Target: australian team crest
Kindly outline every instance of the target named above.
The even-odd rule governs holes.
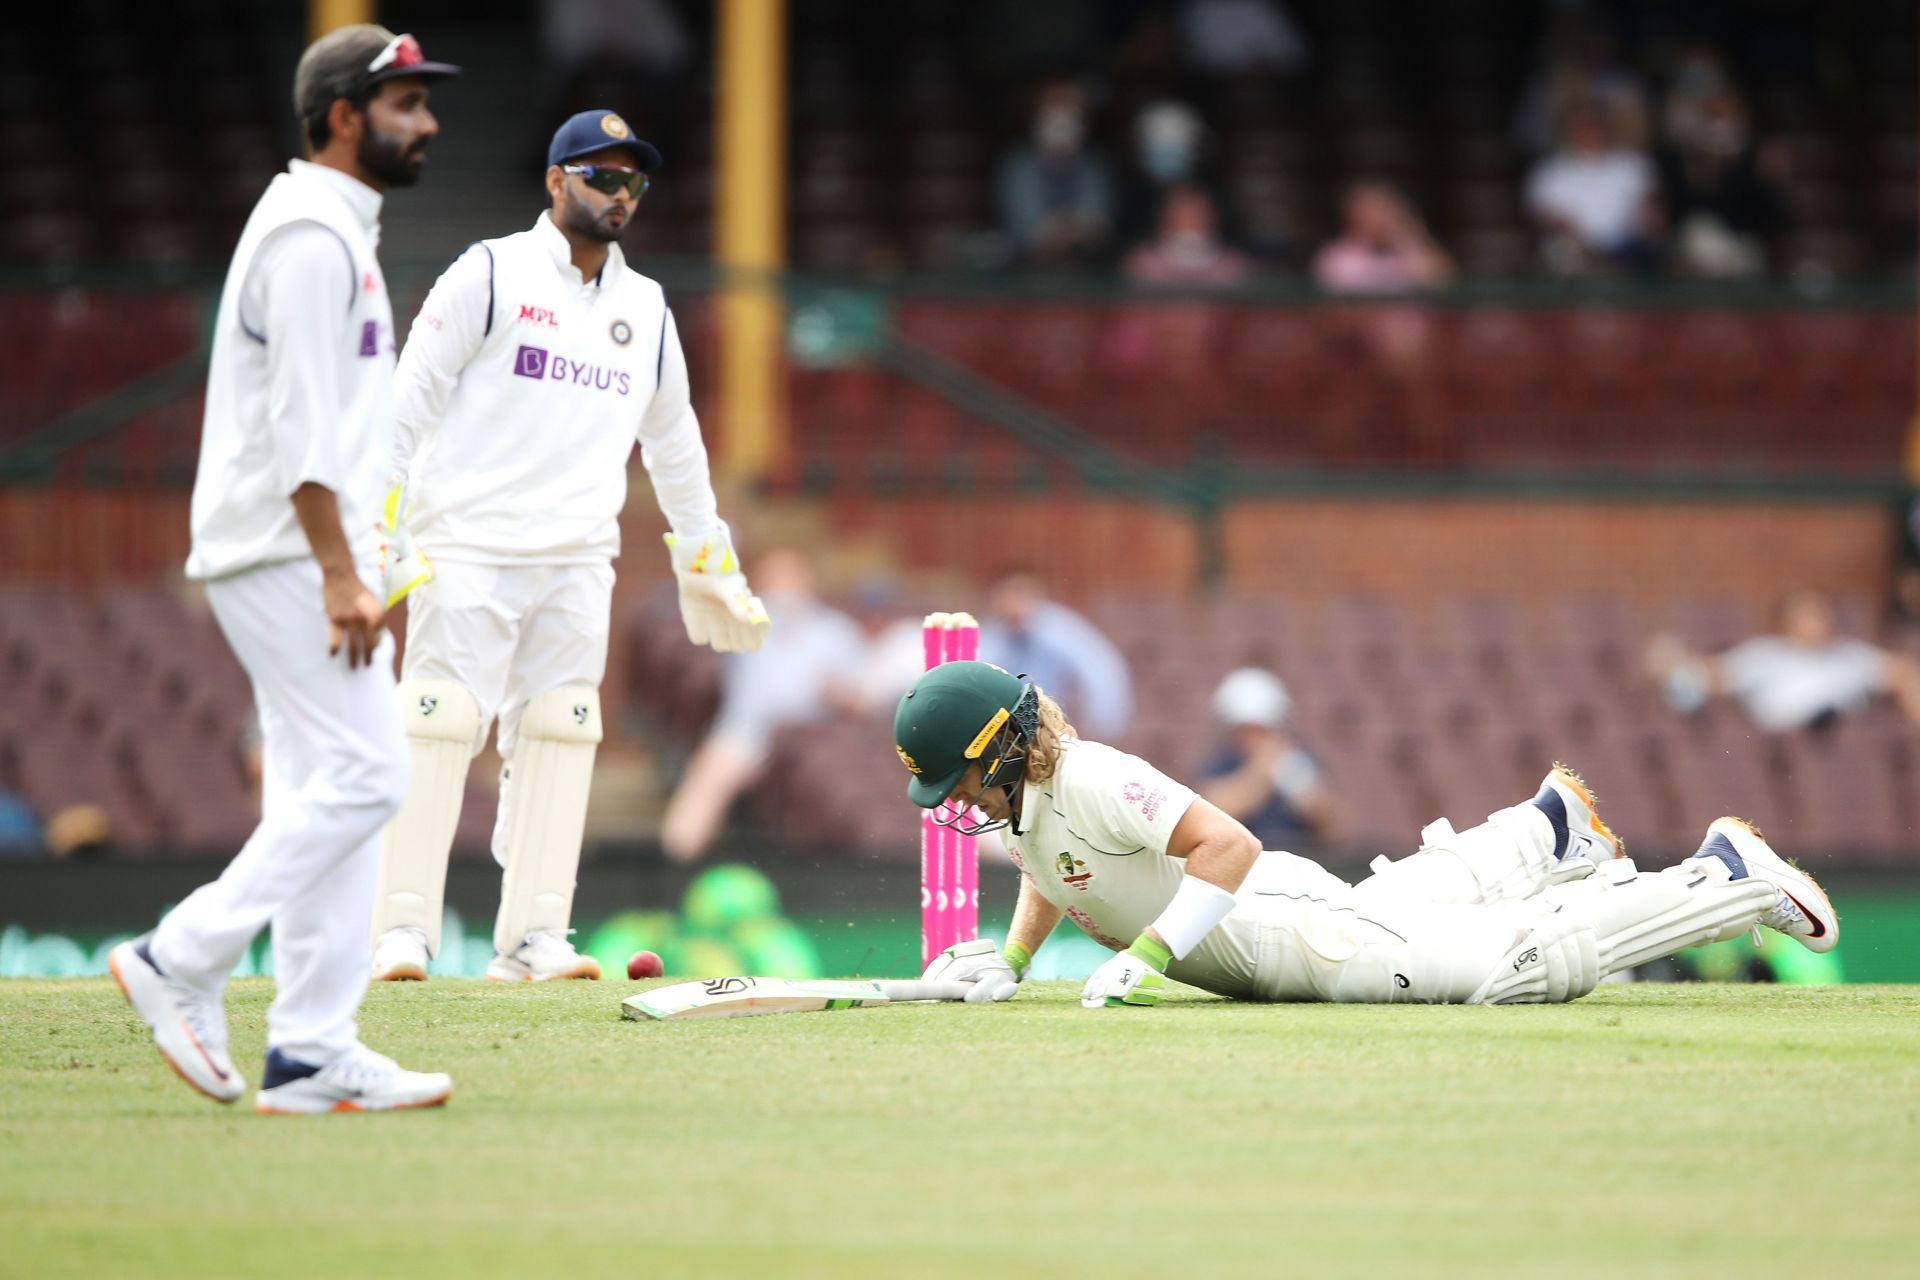
[[[910,754],[903,748],[896,744],[896,751],[905,766],[912,774],[919,776],[922,772],[921,768]]]

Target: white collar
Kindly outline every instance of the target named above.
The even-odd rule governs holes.
[[[383,203],[382,193],[339,169],[299,159],[289,161],[289,173],[295,177],[322,182],[342,198],[367,231],[377,233],[379,216]]]
[[[534,235],[548,251],[558,269],[583,286],[587,283],[573,263],[571,244],[551,219],[550,211],[542,211],[532,229]],[[624,257],[617,243],[608,243],[608,259],[592,282],[598,286],[603,286],[618,278],[618,273],[624,270]]]

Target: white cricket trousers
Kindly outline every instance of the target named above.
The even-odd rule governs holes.
[[[510,769],[522,714],[532,697],[566,685],[597,687],[604,677],[608,653],[613,570],[608,561],[562,565],[494,565],[465,562],[434,554],[435,577],[409,594],[407,647],[402,662],[403,679],[448,679],[471,692],[479,709],[479,726],[471,750],[478,755],[496,715],[499,721],[497,752]],[[492,847],[496,862],[505,867],[512,787],[508,770],[502,772]]]
[[[330,657],[319,565],[305,559],[264,566],[206,584],[209,603],[228,642],[250,678],[263,741],[262,821],[219,879],[198,889],[164,918],[150,943],[154,958],[169,976],[212,992],[220,989],[262,928],[271,925],[276,997],[268,1013],[267,1045],[303,1062],[324,1065],[351,1047],[358,1037],[355,1016],[371,975],[367,945],[379,869],[379,834],[405,798],[410,761],[394,693],[391,640],[383,635],[371,665],[349,670],[345,651]],[[379,581],[364,565],[362,579]]]

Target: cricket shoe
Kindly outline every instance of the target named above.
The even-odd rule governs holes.
[[[1838,941],[1838,917],[1829,899],[1812,877],[1779,856],[1750,822],[1727,815],[1712,822],[1701,847],[1690,859],[1718,858],[1736,880],[1752,877],[1772,884],[1778,893],[1775,905],[1762,917],[1762,923],[1801,942],[1807,949],[1819,953],[1830,951]]]
[[[448,1074],[406,1071],[388,1058],[358,1043],[325,1067],[304,1063],[275,1049],[268,1051],[262,1085],[256,1097],[256,1110],[268,1114],[314,1114],[387,1111],[433,1107],[444,1104],[452,1096],[452,1082]]]
[[[199,991],[168,977],[152,959],[149,937],[117,945],[109,954],[109,968],[129,1003],[151,1029],[155,1046],[176,1073],[195,1090],[219,1103],[232,1103],[245,1092],[246,1084],[229,1058],[224,1011],[218,996]]]
[[[1566,765],[1556,762],[1545,778],[1531,803],[1546,816],[1553,831],[1557,859],[1563,863],[1582,858],[1597,867],[1624,854],[1624,844],[1599,817],[1594,796],[1582,778]]]
[[[524,943],[510,954],[496,953],[487,966],[486,977],[489,981],[541,981],[555,979],[579,979],[598,980],[602,976],[600,966],[591,956],[581,956],[563,934],[541,930],[527,934]]]
[[[430,958],[424,931],[414,927],[400,927],[388,930],[381,935],[373,951],[372,975],[373,981],[424,981],[427,977],[427,967]]]

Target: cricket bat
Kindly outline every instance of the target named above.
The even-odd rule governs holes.
[[[718,1019],[793,1012],[824,1011],[875,1006],[898,1002],[963,1000],[970,984],[952,981],[892,980],[791,980],[749,977],[721,977],[677,984],[636,994],[622,1001],[622,1016],[631,1019]]]

